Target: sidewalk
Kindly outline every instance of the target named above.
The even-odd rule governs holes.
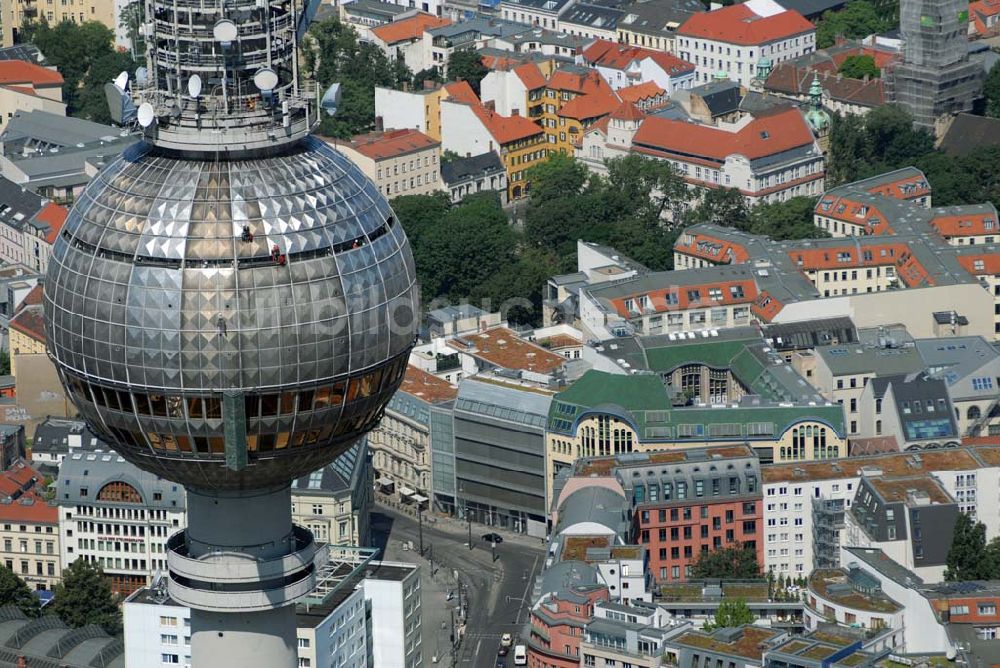
[[[496,533],[502,536],[505,542],[539,548],[545,548],[546,543],[544,539],[513,532],[503,528],[472,522],[471,526],[473,543],[480,543],[482,535],[489,533]],[[464,538],[463,542],[468,542],[469,524],[465,521],[436,512],[425,510],[423,514],[423,523],[440,531]],[[415,507],[411,504],[400,502],[391,496],[376,492],[374,496],[376,507],[382,506],[398,513],[407,515],[417,521],[418,517]]]

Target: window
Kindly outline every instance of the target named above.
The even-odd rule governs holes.
[[[982,603],[978,604],[978,611],[980,615],[996,615],[996,604],[992,602],[988,603]]]
[[[177,654],[162,653],[161,658],[161,662],[164,664],[179,664],[179,658]]]
[[[306,638],[298,638],[298,646],[300,649],[303,648],[309,648],[311,643],[310,644],[310,639]]]
[[[170,634],[161,634],[161,644],[168,645],[174,645],[178,644],[178,636]]]
[[[165,616],[160,616],[160,626],[177,627],[177,618]]]

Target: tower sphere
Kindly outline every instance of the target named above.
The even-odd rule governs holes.
[[[323,142],[307,136],[271,151],[215,158],[210,154],[185,155],[144,141],[132,146],[97,174],[77,199],[55,243],[44,288],[48,347],[69,396],[93,430],[129,461],[188,487],[206,490],[234,490],[278,486],[327,464],[375,424],[403,376],[416,331],[416,288],[412,254],[401,226],[376,186],[350,161]]]

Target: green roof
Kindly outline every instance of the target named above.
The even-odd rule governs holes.
[[[729,368],[734,357],[746,349],[749,343],[759,342],[759,339],[747,339],[745,340],[719,341],[704,341],[687,345],[675,344],[654,348],[646,349],[646,368],[659,372],[669,372],[680,366],[688,364],[703,364],[707,366],[718,368]]]
[[[556,395],[549,408],[549,431],[570,434],[578,417],[586,411],[600,408],[610,414],[617,414],[633,421],[643,442],[675,441],[688,439],[702,441],[721,441],[770,439],[783,433],[795,423],[812,419],[829,424],[840,436],[844,436],[844,417],[841,405],[816,405],[763,403],[759,405],[745,405],[718,407],[673,407],[660,376],[652,374],[623,375],[590,370],[566,390]]]

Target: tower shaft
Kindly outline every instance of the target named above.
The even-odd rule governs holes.
[[[289,485],[280,488],[256,492],[228,492],[188,490],[189,527],[168,540],[169,592],[174,599],[192,608],[191,635],[192,659],[195,666],[263,666],[283,668],[297,665],[294,601],[314,589],[316,568],[326,561],[326,549],[317,547],[310,532],[292,523]]]

